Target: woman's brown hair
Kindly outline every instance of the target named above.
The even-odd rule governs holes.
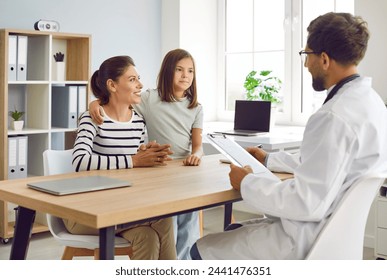
[[[91,83],[90,81],[92,91],[95,96],[100,100],[100,105],[104,105],[108,103],[110,98],[110,93],[107,87],[107,80],[111,79],[114,81],[118,81],[118,78],[123,75],[129,66],[135,66],[134,62],[132,58],[128,56],[116,56],[108,59],[104,61],[101,65],[98,70],[95,71],[91,78]]]

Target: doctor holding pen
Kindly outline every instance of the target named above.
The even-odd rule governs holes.
[[[320,16],[313,20],[307,29],[308,34],[306,47],[299,54],[312,76],[314,90],[319,91],[327,90],[327,97],[321,108],[311,116],[307,123],[299,153],[294,155],[284,152],[268,153],[256,147],[246,149],[255,157],[273,171],[294,173],[294,179],[284,180],[263,178],[253,174],[248,166],[242,168],[232,165],[229,175],[232,187],[240,191],[244,200],[258,212],[266,214],[264,218],[231,225],[228,231],[208,235],[198,240],[191,249],[192,259],[283,259],[304,259],[327,220],[338,204],[347,190],[359,179],[372,173],[387,175],[387,110],[381,98],[372,88],[371,78],[358,75],[357,67],[366,52],[369,34],[366,22],[360,17],[345,13],[335,13],[331,12]]]

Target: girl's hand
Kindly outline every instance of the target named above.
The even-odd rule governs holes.
[[[101,125],[103,122],[103,112],[99,109],[101,108],[97,100],[93,100],[89,105],[89,112],[92,118],[92,119],[96,124]]]
[[[192,154],[190,155],[186,158],[183,160],[183,164],[186,166],[196,166],[200,165],[201,161],[201,157],[197,156],[199,155]]]

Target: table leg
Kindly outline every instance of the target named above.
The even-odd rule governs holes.
[[[112,226],[110,227],[102,228],[98,231],[100,231],[100,259],[103,260],[110,260],[114,259],[114,255],[115,235],[115,228],[116,227]]]
[[[232,214],[232,210],[233,204],[231,203],[226,203],[224,207],[224,230],[231,224]]]
[[[14,236],[11,249],[10,258],[12,260],[21,260],[26,259],[29,244],[36,211],[26,208],[19,206],[15,226]]]

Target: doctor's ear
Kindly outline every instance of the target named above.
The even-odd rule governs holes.
[[[327,68],[328,67],[329,67],[331,59],[328,55],[327,53],[323,52],[321,53],[321,57],[323,64],[323,66]]]

